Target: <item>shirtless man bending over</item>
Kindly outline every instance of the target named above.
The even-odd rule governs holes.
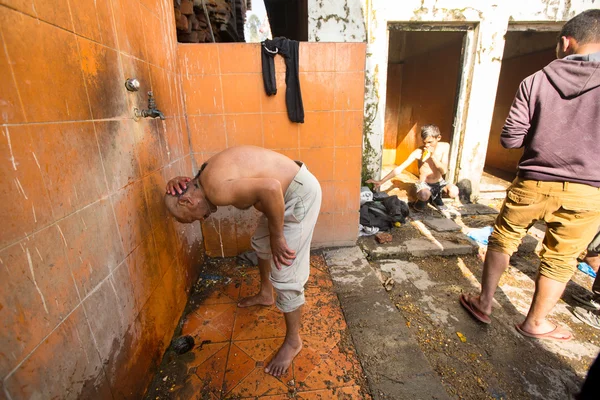
[[[270,306],[274,303],[273,288],[277,294],[276,305],[284,314],[286,329],[285,340],[278,352],[264,371],[274,376],[284,375],[294,358],[303,347],[299,333],[301,322],[301,307],[304,303],[304,284],[308,281],[310,264],[310,245],[321,204],[321,189],[318,181],[302,163],[294,161],[276,152],[253,146],[241,146],[227,149],[210,158],[193,179],[186,177],[176,177],[168,182],[165,203],[169,211],[179,222],[190,223],[197,220],[202,221],[216,211],[218,206],[233,206],[240,209],[254,208],[263,213],[252,239],[252,246],[257,253],[262,287],[257,295],[240,300],[238,307],[247,307],[258,305]]]
[[[415,183],[417,194],[417,200],[413,206],[417,211],[423,210],[427,204],[427,201],[431,201],[437,208],[443,208],[444,205],[441,196],[442,192],[446,194],[451,198],[457,197],[459,193],[458,188],[454,185],[445,181],[443,177],[447,173],[450,144],[445,142],[440,142],[441,138],[441,134],[439,128],[434,125],[426,125],[421,128],[421,135],[424,145],[414,150],[404,162],[379,181],[371,179],[366,183],[373,183],[377,189],[387,181],[397,176],[409,166],[413,161],[418,160],[419,166],[419,181]]]

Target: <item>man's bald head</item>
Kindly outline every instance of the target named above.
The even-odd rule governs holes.
[[[169,213],[178,221],[182,223],[191,223],[197,220],[201,221],[207,218],[213,211],[210,204],[206,198],[203,191],[197,182],[193,181],[188,184],[186,189],[183,193],[176,195],[166,194],[164,199],[165,205]]]

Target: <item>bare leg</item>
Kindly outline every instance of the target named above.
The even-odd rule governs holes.
[[[243,308],[258,305],[271,306],[274,302],[273,291],[273,287],[270,279],[271,261],[258,258],[258,263],[261,281],[261,285],[259,293],[253,296],[247,297],[239,301],[238,306]]]
[[[560,282],[538,274],[536,281],[536,288],[533,297],[532,303],[525,321],[521,324],[521,329],[529,333],[537,334],[541,334],[553,331],[557,326],[545,319],[557,303],[566,287],[566,283]]]
[[[499,283],[500,277],[509,265],[510,256],[504,253],[491,250],[488,250],[486,254],[484,264],[482,276],[482,286],[480,295],[475,297],[470,298],[472,305],[485,314],[490,315],[492,310],[493,297]]]
[[[265,369],[265,372],[277,377],[285,374],[295,357],[302,350],[302,342],[299,333],[301,322],[301,307],[292,312],[284,314],[286,325],[286,336],[284,342],[273,359],[271,361]]]

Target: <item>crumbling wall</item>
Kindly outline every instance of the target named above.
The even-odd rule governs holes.
[[[380,174],[382,155],[385,112],[388,47],[388,23],[463,23],[473,27],[472,46],[466,49],[472,61],[464,71],[461,96],[458,100],[461,117],[459,121],[460,145],[452,157],[456,159],[457,169],[450,174],[456,179],[469,178],[473,183],[473,190],[476,194],[484,165],[504,44],[504,36],[509,22],[536,22],[565,20],[588,8],[597,7],[594,0],[551,0],[521,1],[513,0],[484,2],[477,0],[407,0],[399,1],[377,0],[349,1],[339,0],[321,1],[315,0],[310,4],[309,29],[310,40],[353,40],[357,37],[364,37],[367,41],[367,52],[365,78],[365,95],[363,153],[363,178]],[[361,26],[365,27],[365,36],[360,36],[355,33]]]

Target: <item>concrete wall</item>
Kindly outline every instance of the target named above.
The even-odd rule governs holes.
[[[327,2],[327,15],[338,16],[328,20],[330,24],[324,25],[322,20],[309,17],[309,40],[325,37],[329,40],[356,40],[351,37],[360,37],[355,33],[348,37],[347,21],[351,21],[352,31],[360,28],[358,21],[363,15],[367,48],[365,111],[365,128],[363,144],[363,177],[379,173],[381,165],[384,129],[388,55],[388,24],[412,22],[445,23],[466,23],[474,27],[472,48],[468,50],[473,62],[467,68],[463,90],[464,95],[459,106],[464,106],[464,114],[459,129],[462,135],[462,145],[458,154],[456,178],[468,178],[472,180],[474,193],[478,191],[478,185],[484,165],[489,135],[481,133],[488,132],[491,125],[495,95],[503,53],[504,37],[509,22],[535,22],[564,21],[586,9],[597,7],[594,0],[533,0],[524,2],[515,0],[499,1],[459,0],[362,0],[359,8],[358,1],[332,0]],[[337,30],[330,25],[336,20]],[[312,15],[321,13],[315,10]]]
[[[61,1],[44,2],[0,0],[0,28],[3,50],[0,54],[0,196],[2,228],[0,238],[0,398],[25,399],[33,398],[140,399],[170,340],[187,298],[187,291],[195,275],[195,264],[202,256],[199,226],[183,227],[166,216],[162,201],[167,178],[192,172],[181,81],[177,67],[172,1],[163,0]],[[133,120],[133,107],[147,108],[147,90],[153,90],[158,105],[167,120]],[[142,88],[138,93],[127,92],[123,84],[128,77],[138,78]]]
[[[285,65],[282,57],[276,57],[275,67],[278,90],[276,96],[267,96],[264,90],[261,69],[260,44],[179,44],[179,59],[184,79],[184,90],[191,135],[192,152],[198,166],[217,152],[236,145],[256,145],[277,151],[296,160],[302,160],[320,181],[323,192],[323,201],[313,240],[314,247],[347,245],[355,243],[358,232],[358,221],[364,85],[365,43],[311,43],[301,42],[300,47],[300,81],[305,114],[305,124],[289,122],[285,101]],[[252,209],[245,211],[223,207],[202,225],[207,253],[212,256],[233,256],[250,249],[250,238],[256,226],[258,213]]]

